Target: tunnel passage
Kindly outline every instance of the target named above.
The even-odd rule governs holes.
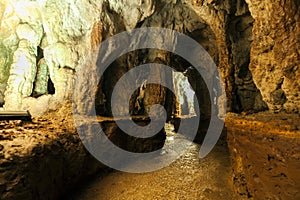
[[[299,112],[299,70],[296,70],[299,62],[299,41],[298,37],[299,23],[299,0],[276,1],[278,2],[247,0],[251,13],[245,0],[223,1],[138,1],[147,4],[139,8],[128,9],[135,5],[128,1],[122,1],[116,6],[114,1],[99,2],[97,6],[94,1],[76,1],[71,4],[69,1],[26,1],[15,2],[4,0],[0,4],[1,17],[0,72],[0,106],[4,105],[4,93],[7,103],[11,102],[10,108],[14,108],[16,104],[24,108],[26,102],[44,111],[48,108],[56,109],[66,104],[59,102],[52,105],[48,93],[62,100],[71,99],[73,75],[81,67],[86,54],[106,38],[118,32],[137,27],[163,27],[180,31],[199,41],[212,56],[222,72],[226,85],[227,94],[231,94],[233,98],[228,99],[232,105],[229,110],[246,116],[250,113],[268,108],[261,97],[267,102],[271,111],[280,111]],[[43,180],[34,172],[48,170],[48,163],[32,168],[33,174],[28,178],[34,180],[34,185],[26,181],[18,171],[14,172],[5,187],[1,185],[0,190],[5,192],[17,185],[27,187],[27,191],[16,188],[18,192],[41,195],[55,191],[58,182],[63,183],[66,176],[65,172],[72,171],[72,177],[78,175],[78,170],[83,167],[78,163],[71,171],[67,166],[62,173],[62,166],[66,166],[65,158],[70,158],[68,163],[74,163],[73,157],[83,160],[85,154],[83,147],[79,151],[84,154],[82,157],[78,156],[78,148],[79,140],[73,126],[62,128],[65,123],[64,115],[59,114],[52,122],[60,128],[54,131],[49,127],[49,133],[65,133],[65,138],[58,134],[54,139],[44,134],[45,130],[35,132],[38,127],[29,125],[24,127],[26,131],[15,126],[16,139],[6,129],[10,124],[1,124],[1,140],[5,140],[4,148],[0,144],[0,149],[13,158],[22,155],[12,152],[20,146],[15,146],[15,142],[25,145],[24,140],[34,138],[33,150],[27,158],[48,161],[42,157],[49,156],[49,152],[44,143],[55,149],[62,149],[62,152],[50,151],[54,162],[59,157],[60,164],[50,173],[57,176],[59,171],[60,181],[54,176],[52,181]],[[195,110],[203,119],[210,116],[210,102],[205,98],[207,89],[198,75],[193,73],[193,67],[168,52],[156,52],[152,50],[144,50],[140,52],[133,52],[115,63],[98,85],[99,95],[96,101],[98,114],[104,119],[103,127],[115,135],[111,135],[125,149],[141,152],[159,148],[164,142],[165,132],[161,130],[159,138],[152,138],[148,141],[143,141],[141,148],[131,149],[132,143],[136,146],[135,140],[119,133],[112,121],[109,98],[112,87],[119,77],[133,67],[148,62],[162,63],[177,68],[185,84],[187,80],[202,103],[200,110]],[[237,172],[243,172],[242,166],[251,173],[246,176],[255,183],[249,183],[249,187],[256,185],[264,196],[264,184],[257,184],[260,177],[276,177],[276,182],[293,175],[277,173],[276,163],[269,162],[278,158],[280,165],[285,162],[286,170],[298,160],[296,153],[297,148],[290,144],[294,138],[281,142],[288,134],[273,138],[277,131],[283,132],[284,127],[276,129],[263,125],[269,123],[264,121],[260,124],[272,131],[263,137],[259,134],[254,138],[252,133],[258,129],[257,123],[250,123],[246,126],[237,121],[232,123],[231,128],[240,127],[232,131],[230,147],[233,153]],[[166,89],[157,85],[145,84],[135,91],[130,102],[131,115],[139,117],[134,121],[142,126],[148,123],[147,112],[152,103],[162,103],[168,112],[168,122],[177,114],[179,120],[184,120],[183,116],[190,114],[190,110],[186,109],[186,105],[178,106],[176,98]],[[248,163],[251,153],[256,157],[257,144],[262,146],[261,156],[273,169],[272,175],[255,173]],[[10,75],[25,69],[27,74],[17,77],[25,80],[13,88],[15,79]],[[43,50],[49,62],[49,67],[53,76],[46,81],[44,73],[48,73],[43,61]],[[13,55],[26,55],[27,65],[16,65],[22,59],[14,60]],[[273,150],[285,146],[290,147],[291,154],[281,154]],[[5,173],[10,173],[10,167],[17,164],[13,160],[5,164]],[[279,188],[277,183],[274,187],[279,193],[287,188],[294,190],[290,185]],[[277,121],[299,120],[299,114],[294,118],[284,117]],[[290,132],[299,133],[297,123],[292,125]],[[40,124],[41,128],[49,126],[48,121],[53,115]],[[87,94],[92,88],[82,86],[82,93]],[[66,130],[71,127],[74,139],[70,138]],[[44,187],[33,192],[30,188],[36,185]],[[266,155],[265,148],[270,143],[274,145],[267,149],[272,154]],[[42,146],[47,154],[37,156]],[[81,11],[92,13],[85,15],[78,15]],[[293,158],[290,163],[285,161],[286,157]],[[270,117],[261,117],[272,121],[273,112]],[[245,179],[237,173],[235,178]],[[32,33],[32,38],[28,38],[28,33]],[[243,142],[243,146],[239,148],[239,142]],[[93,67],[89,66],[87,75]],[[254,164],[260,166],[261,160]],[[240,130],[246,130],[242,136]],[[72,156],[67,155],[73,150]],[[39,79],[43,84],[37,84]],[[46,191],[44,194],[36,191]],[[19,162],[21,167],[25,163]],[[247,151],[252,147],[252,151]]]
[[[161,80],[166,80],[166,77],[172,77],[171,80],[174,87],[178,81],[178,77],[187,85],[186,88],[195,93],[195,97],[199,102],[200,109],[198,110],[195,105],[188,105],[189,109],[182,108],[188,104],[184,103],[180,106],[180,99],[187,99],[187,93],[181,98],[177,98],[172,92],[161,86],[145,83],[145,88],[141,85],[139,89],[134,92],[129,103],[129,110],[131,115],[140,116],[148,115],[148,111],[152,105],[157,104],[163,105],[166,109],[168,122],[174,123],[177,128],[181,119],[187,119],[192,118],[194,114],[202,117],[203,123],[198,123],[202,125],[199,132],[203,140],[209,124],[211,113],[211,104],[208,89],[204,81],[199,73],[195,73],[196,71],[191,64],[179,56],[165,51],[153,49],[144,49],[128,53],[120,57],[112,63],[110,67],[106,70],[98,85],[96,99],[95,103],[97,115],[107,117],[113,118],[111,108],[112,104],[111,100],[111,96],[114,88],[119,79],[131,69],[137,66],[148,63],[154,63],[163,64],[171,67],[178,72],[178,76],[174,74],[163,74],[160,72],[156,72],[157,76],[160,76]],[[210,55],[217,65],[219,54],[215,35],[209,25],[200,18],[191,10],[185,6],[182,11],[192,19],[188,22],[182,19],[185,16],[177,15],[169,15],[169,21],[174,21],[174,25],[172,28],[189,36],[201,45]],[[124,136],[116,126],[109,123],[102,123],[108,135],[114,135],[114,140],[118,140],[118,136]],[[161,17],[162,11],[156,13],[150,18],[139,24],[140,27],[152,26],[157,22],[157,18]],[[144,75],[148,72],[139,75],[141,82],[146,81],[147,77]],[[176,26],[176,21],[184,21],[183,26]],[[190,104],[194,104],[195,102],[190,97]],[[118,134],[113,134],[113,130],[117,130]],[[181,8],[174,7],[172,9],[176,10]],[[130,86],[125,84],[124,89]],[[166,139],[162,135],[160,139]],[[218,103],[216,98],[214,103]],[[162,9],[167,9],[168,6]],[[213,89],[211,84],[210,89]],[[166,134],[162,132],[161,135]],[[126,139],[122,139],[124,142]],[[199,138],[197,141],[201,141]]]
[[[147,71],[139,75],[143,83],[132,95],[128,105],[131,116],[135,119],[135,123],[141,126],[145,126],[150,122],[148,116],[150,107],[155,104],[159,104],[163,105],[167,113],[167,122],[174,123],[176,132],[181,120],[188,120],[196,115],[203,117],[200,125],[199,133],[203,139],[205,135],[211,113],[211,104],[208,90],[200,74],[195,72],[196,70],[188,62],[176,55],[172,55],[168,52],[156,50],[143,50],[134,53],[142,54],[143,62],[147,63],[152,59],[146,56],[149,52],[153,55],[165,55],[167,61],[162,60],[161,58],[155,57],[153,63],[166,63],[169,59],[169,66],[173,67],[177,72],[165,75],[169,76],[166,80],[171,79],[175,93],[160,85],[154,84],[148,84],[143,80],[147,80]],[[104,74],[99,83],[96,98],[97,115],[101,117],[108,119],[101,122],[101,126],[108,137],[118,146],[126,150],[130,150],[136,152],[147,152],[160,149],[163,147],[166,138],[164,128],[153,137],[145,139],[135,138],[124,133],[116,124],[114,120],[120,120],[112,115],[111,106],[119,106],[111,103],[111,95],[117,81],[126,73],[128,73],[128,69],[119,68],[125,64],[120,61],[132,58],[133,52],[121,57],[110,66]],[[195,105],[195,98],[200,99],[200,110],[196,109],[198,105]],[[109,76],[114,73],[117,76]],[[200,139],[195,139],[195,141],[200,141]],[[125,97],[119,96],[121,99]]]
[[[210,122],[210,118],[212,114],[212,103],[216,103],[217,99],[213,102],[211,102],[210,96],[208,88],[201,75],[194,67],[192,67],[190,63],[178,56],[173,56],[171,60],[172,60],[172,66],[176,66],[177,69],[181,71],[177,72],[182,75],[178,77],[184,77],[188,83],[188,87],[193,91],[194,99],[193,104],[194,104],[193,108],[189,108],[189,112],[184,112],[185,107],[180,106],[180,97],[173,99],[172,115],[173,114],[171,122],[174,124],[175,132],[177,132],[181,122],[184,121],[189,121],[196,116],[200,116],[200,120],[198,125],[198,129],[196,137],[194,138],[194,142],[202,143],[207,131]],[[174,84],[182,80],[177,80],[175,75],[173,79]],[[213,111],[218,113],[218,110]],[[210,89],[214,92],[213,88]],[[181,90],[185,90],[182,87]],[[197,102],[194,100],[197,99]]]

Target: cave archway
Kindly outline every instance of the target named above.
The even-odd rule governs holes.
[[[136,66],[148,63],[160,63],[170,66],[181,74],[184,73],[184,76],[195,93],[197,98],[200,103],[200,110],[195,110],[195,115],[201,115],[202,119],[208,121],[205,125],[204,129],[208,127],[211,110],[211,104],[208,89],[201,76],[199,73],[195,73],[191,64],[182,58],[169,52],[152,49],[145,49],[128,53],[120,57],[112,63],[110,67],[106,70],[98,85],[98,89],[96,97],[96,109],[99,116],[113,117],[111,110],[111,96],[115,85],[123,75]],[[183,6],[183,9],[179,7],[174,7],[174,14],[179,8],[184,15],[170,15],[168,19],[163,21],[172,21],[171,25],[166,24],[161,27],[171,28],[187,35],[198,42],[212,57],[216,64],[218,64],[218,57],[219,55],[215,36],[209,25],[186,6]],[[175,116],[175,113],[178,112],[176,104],[178,101],[172,93],[162,86],[149,84],[145,90],[144,106],[144,111],[142,112],[136,110],[140,91],[136,91],[132,96],[130,103],[129,101],[130,113],[133,115],[147,115],[148,109],[150,107],[154,104],[160,104],[166,107],[168,115],[168,121],[175,122],[171,119],[184,117],[182,116]],[[170,8],[167,6],[157,13],[156,14],[138,25],[142,27],[154,26],[158,18],[162,22],[163,9],[168,9]],[[172,77],[173,83],[179,80],[174,79],[173,74],[165,74],[164,76]],[[187,22],[184,18],[187,14],[191,20]],[[193,114],[188,112],[183,114],[185,115]],[[182,26],[177,26],[182,22],[184,22]],[[143,74],[139,77],[143,80]],[[206,133],[201,131],[202,135]],[[105,129],[109,131],[109,128]]]

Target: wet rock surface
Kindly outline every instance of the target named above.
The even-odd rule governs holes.
[[[101,174],[88,184],[79,186],[75,193],[69,195],[67,199],[78,200],[117,200],[140,199],[189,199],[194,200],[207,199],[211,200],[220,199],[241,199],[231,190],[230,173],[230,166],[229,153],[227,147],[219,144],[208,156],[203,159],[199,159],[198,155],[200,145],[188,142],[184,138],[179,145],[187,148],[186,152],[177,160],[170,165],[157,171],[139,174],[133,174],[117,171],[105,175]],[[167,144],[172,143],[174,135],[167,131]],[[140,163],[137,161],[131,165],[142,167],[150,163]],[[166,154],[171,153],[172,149],[163,149],[162,154]],[[154,162],[163,162],[162,157],[156,157]],[[180,148],[179,146],[174,146],[173,149]]]
[[[245,116],[233,114],[228,115],[226,121],[228,139],[228,143],[230,151],[233,170],[233,179],[236,190],[240,195],[251,197],[255,199],[299,199],[300,195],[300,154],[300,136],[299,115],[287,114],[282,113],[276,114],[267,112]]]

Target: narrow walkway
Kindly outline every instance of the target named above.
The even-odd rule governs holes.
[[[212,152],[208,156],[203,159],[198,159],[199,145],[194,143],[188,147],[188,149],[185,154],[169,166],[155,172],[140,174],[133,174],[116,171],[112,172],[104,177],[100,177],[87,185],[80,191],[76,192],[69,200],[157,200],[205,200],[230,200],[237,199],[232,192],[230,185],[230,167],[229,154],[226,146],[216,146]]]

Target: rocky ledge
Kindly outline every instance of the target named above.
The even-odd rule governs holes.
[[[7,200],[32,199],[39,200],[55,200],[60,199],[65,192],[75,186],[81,181],[87,179],[98,172],[106,172],[108,168],[95,159],[84,147],[75,127],[73,115],[71,111],[71,105],[68,101],[63,108],[62,106],[59,110],[52,111],[42,117],[33,119],[31,123],[19,120],[9,121],[0,121],[0,200]],[[164,144],[166,136],[164,128],[157,134],[150,138],[142,139],[132,137],[127,135],[118,128],[115,120],[127,121],[127,119],[120,119],[104,117],[99,117],[96,123],[100,123],[109,140],[118,146],[132,152],[149,152],[160,149]],[[135,117],[134,122],[141,126],[147,125],[150,121],[142,117]],[[106,149],[102,153],[113,153]],[[118,155],[112,154],[112,157],[116,159]]]
[[[70,187],[101,169],[103,169],[103,165],[94,159],[85,149],[80,140],[72,123],[71,116],[58,119],[53,112],[44,118],[35,118],[32,122],[12,121],[0,121],[0,196],[2,200],[27,199],[33,199],[50,200],[59,199],[62,194]],[[59,112],[55,114],[57,115],[63,114]]]
[[[233,171],[233,179],[235,188],[238,193],[256,199],[300,199],[300,135],[299,114],[290,114],[280,113],[276,114],[269,112],[264,112],[259,114],[247,115],[228,114],[226,121],[228,139],[228,143],[230,151]]]

